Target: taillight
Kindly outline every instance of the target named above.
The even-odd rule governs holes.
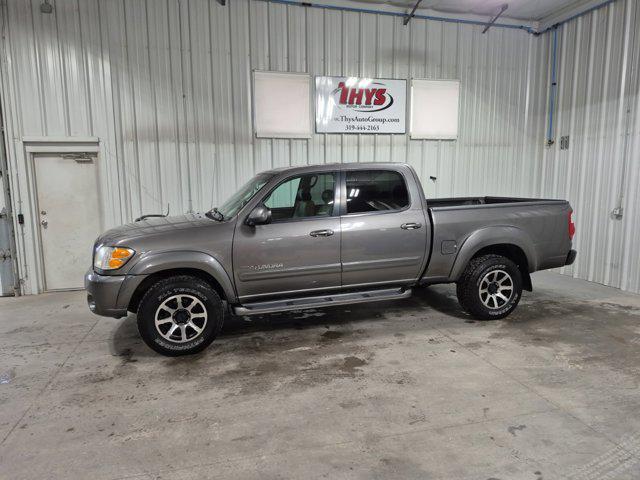
[[[574,224],[572,218],[573,211],[571,209],[568,214],[568,232],[570,240],[572,240],[575,234],[576,229]]]

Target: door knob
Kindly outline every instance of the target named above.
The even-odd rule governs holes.
[[[419,223],[406,223],[401,225],[401,228],[407,230],[417,229],[421,228],[422,225]]]
[[[41,225],[45,228],[47,228],[48,224],[48,221],[45,219],[44,219],[40,221]]]
[[[334,231],[330,229],[327,229],[323,230],[318,230],[310,232],[311,237],[316,237],[321,236],[326,237],[330,236],[334,234]]]

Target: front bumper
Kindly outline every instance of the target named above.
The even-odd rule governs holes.
[[[100,275],[96,273],[91,269],[85,274],[85,289],[87,292],[87,300],[90,310],[97,315],[119,318],[126,316],[129,302],[136,288],[146,276],[122,275]]]

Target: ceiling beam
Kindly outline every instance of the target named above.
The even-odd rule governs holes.
[[[501,7],[500,11],[493,17],[485,27],[482,32],[484,35],[491,27],[508,7],[508,4],[503,4]]]
[[[407,17],[406,16],[403,22],[403,25],[406,26],[414,15],[416,10],[422,1],[423,0],[417,0],[410,13]]]

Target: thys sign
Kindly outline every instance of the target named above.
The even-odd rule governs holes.
[[[315,77],[316,121],[316,132],[321,133],[405,133],[406,105],[406,80],[377,79],[354,77]]]

